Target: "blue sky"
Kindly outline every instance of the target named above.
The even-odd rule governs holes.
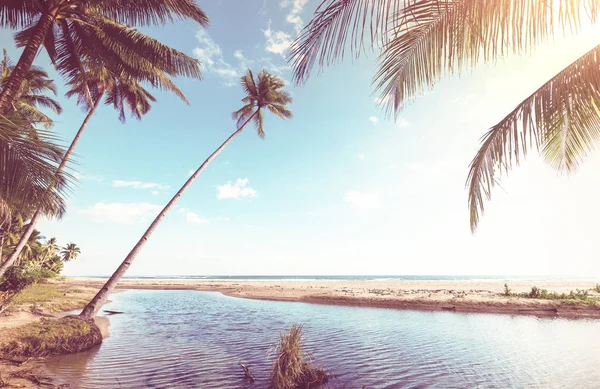
[[[550,77],[598,43],[598,28],[588,28],[577,36],[560,37],[529,55],[508,58],[443,81],[405,109],[397,122],[386,119],[376,103],[370,86],[377,52],[327,69],[301,87],[288,87],[294,98],[294,119],[286,121],[267,115],[265,141],[249,128],[214,161],[163,222],[131,268],[130,275],[182,274],[485,274],[600,275],[597,241],[600,216],[599,156],[594,153],[577,173],[569,177],[556,174],[533,154],[495,190],[476,236],[470,233],[464,183],[481,135]],[[39,223],[44,236],[56,236],[60,242],[75,241],[82,249],[81,258],[64,268],[67,275],[108,275],[116,268],[157,213],[199,164],[235,129],[229,114],[238,108],[243,95],[236,79],[248,67],[257,71],[264,67],[291,81],[284,56],[298,29],[309,20],[318,2],[313,0],[226,1],[201,2],[212,21],[206,32],[189,22],[148,30],[151,35],[204,61],[204,81],[178,79],[189,100],[190,106],[165,93],[155,92],[158,101],[142,121],[129,120],[124,126],[110,107],[102,107],[91,121],[77,149],[80,180],[69,202],[69,212],[63,220]],[[85,114],[73,102],[60,97],[66,111],[56,119],[56,129],[66,141],[72,138]],[[0,37],[15,61],[17,54],[6,31]],[[35,63],[47,67],[48,61],[43,52]],[[60,93],[66,92],[58,76]]]

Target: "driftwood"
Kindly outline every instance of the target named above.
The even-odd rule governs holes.
[[[104,312],[111,315],[116,314],[123,314],[124,312],[117,311],[107,310],[103,310],[103,312]]]
[[[248,378],[251,383],[254,383],[254,378],[248,367],[243,364],[240,363],[240,365],[244,372],[244,378]]]

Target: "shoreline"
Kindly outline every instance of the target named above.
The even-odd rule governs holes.
[[[130,279],[119,282],[117,289],[176,290],[190,290],[218,292],[231,297],[276,301],[299,302],[319,304],[429,311],[445,311],[469,313],[516,314],[573,318],[600,318],[600,304],[578,301],[536,299],[502,295],[505,280],[445,280],[441,281],[425,280],[230,280],[201,280]],[[568,294],[571,290],[588,290],[589,298],[600,298],[600,294],[594,290],[596,283],[583,281],[516,281],[507,283],[512,292],[521,293],[530,291],[533,286],[553,292]],[[60,282],[73,286],[102,287],[104,279],[95,278],[73,277]]]

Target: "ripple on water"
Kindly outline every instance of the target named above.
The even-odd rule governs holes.
[[[273,347],[280,333],[292,323],[305,323],[305,347],[317,363],[335,374],[334,384],[355,388],[460,388],[595,388],[600,380],[598,358],[600,321],[586,320],[544,319],[522,316],[422,312],[235,299],[216,293],[192,291],[154,291],[132,290],[112,296],[111,309],[126,312],[111,317],[111,336],[99,347],[84,353],[54,358],[46,365],[58,382],[68,382],[74,388],[213,388],[226,389],[263,388],[267,385]],[[245,381],[238,363],[249,365],[257,380],[254,386]]]

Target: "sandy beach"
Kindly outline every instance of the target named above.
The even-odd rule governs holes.
[[[600,305],[581,302],[534,299],[502,296],[505,282],[500,280],[464,281],[362,280],[232,280],[174,280],[124,280],[119,283],[119,289],[194,290],[220,292],[228,296],[244,298],[328,304],[423,310],[443,310],[461,312],[548,315],[571,318],[588,317],[600,318]],[[572,290],[589,290],[589,297],[600,297],[594,290],[595,282],[549,281],[543,282],[521,281],[507,283],[513,293],[529,292],[533,286],[559,293],[568,293]],[[94,278],[67,278],[63,283],[76,286],[100,287],[105,280]]]

